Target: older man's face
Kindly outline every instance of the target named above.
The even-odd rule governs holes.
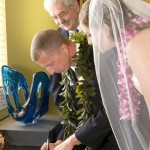
[[[79,24],[78,21],[79,13],[80,9],[79,11],[79,6],[77,2],[74,3],[70,6],[66,6],[65,4],[61,3],[57,3],[50,12],[50,15],[51,17],[58,26],[66,30],[73,31],[77,28]]]

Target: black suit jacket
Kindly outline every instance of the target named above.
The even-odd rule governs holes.
[[[96,91],[96,96],[95,96],[91,98],[93,101],[93,114],[86,122],[82,127],[75,132],[75,134],[77,138],[81,143],[86,145],[96,150],[116,150],[120,149],[118,148],[116,140],[113,133],[109,122],[103,106],[101,97],[97,80],[96,75],[96,73],[94,78],[95,82],[95,86],[94,84]],[[63,101],[65,99],[61,96],[59,96],[59,94],[61,91],[62,87],[59,83],[61,80],[61,74],[55,74],[50,77],[51,87],[51,91],[53,96],[54,102],[59,109],[60,110],[62,109],[60,108],[59,107],[59,103]],[[58,29],[58,30],[63,36],[68,37],[68,32],[62,29]],[[93,66],[94,68],[94,62],[92,58],[92,60]],[[60,133],[63,134],[63,132]]]

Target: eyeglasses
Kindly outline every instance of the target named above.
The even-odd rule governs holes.
[[[51,18],[53,21],[57,21],[59,17],[59,19],[64,19],[67,15],[69,11],[72,6],[71,4],[66,11],[63,11],[56,16],[51,17]]]

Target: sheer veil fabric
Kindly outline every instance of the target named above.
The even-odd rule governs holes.
[[[141,93],[136,89],[132,80],[133,73],[128,64],[125,50],[127,43],[138,31],[137,31],[126,26],[127,22],[135,22],[139,25],[145,23],[150,20],[150,4],[147,3],[140,0],[123,0],[123,2],[128,9],[133,11],[136,16],[130,20],[126,20],[126,16],[123,12],[123,8],[119,0],[91,0],[89,11],[89,26],[92,37],[94,53],[96,72],[101,93],[104,105],[112,128],[116,138],[119,146],[121,150],[149,150],[150,130],[150,124],[147,106],[146,107],[145,101]],[[146,11],[146,13],[143,12]]]
[[[150,4],[149,4],[146,2],[142,0],[123,0],[123,1],[130,10],[131,10],[137,15],[141,17],[145,20],[150,20]]]

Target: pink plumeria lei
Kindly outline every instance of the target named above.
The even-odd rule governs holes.
[[[140,94],[135,87],[131,78],[133,74],[130,67],[127,62],[127,58],[125,53],[123,50],[124,45],[122,44],[125,43],[125,39],[128,41],[134,36],[137,31],[133,29],[125,28],[122,36],[124,41],[120,45],[120,58],[122,59],[118,59],[117,63],[118,73],[118,85],[119,93],[118,97],[120,101],[119,107],[120,119],[135,120],[137,120],[140,108]],[[137,16],[132,21],[137,23],[142,24],[143,22],[141,18]]]

